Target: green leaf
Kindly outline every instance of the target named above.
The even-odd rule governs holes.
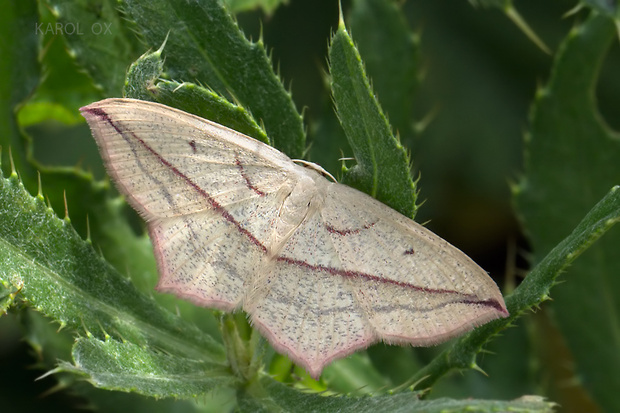
[[[547,371],[541,372],[545,367],[539,362],[537,351],[539,349],[533,339],[537,321],[537,314],[529,317],[523,317],[515,321],[511,327],[504,330],[485,345],[483,354],[475,360],[479,368],[464,370],[458,374],[453,374],[435,383],[432,387],[432,398],[438,398],[442,397],[461,398],[473,397],[485,399],[489,398],[507,400],[527,394],[539,394],[551,397],[549,393],[542,389],[538,380],[541,374],[547,374]]]
[[[18,113],[18,122],[22,127],[26,127],[40,123],[51,119],[68,125],[72,125],[82,123],[83,119],[75,112],[60,104],[51,102],[43,102],[31,102],[24,106]]]
[[[220,389],[202,397],[186,400],[182,400],[169,398],[165,399],[157,399],[134,393],[128,393],[117,391],[110,391],[94,387],[86,381],[80,381],[72,387],[78,394],[87,399],[92,410],[103,412],[114,412],[121,408],[126,411],[133,413],[216,413],[232,411],[231,400],[234,404],[234,392]]]
[[[184,110],[228,127],[267,144],[273,144],[267,135],[266,131],[259,125],[248,111],[241,106],[231,103],[215,93],[203,87],[190,83],[179,83],[171,81],[162,81],[157,83],[154,92],[158,102]]]
[[[373,367],[367,354],[360,352],[338,361],[327,366],[324,370],[321,376],[321,380],[326,383],[331,390],[346,394],[376,394],[388,389],[391,383],[384,377]]]
[[[32,121],[37,117],[44,121],[46,114],[51,119],[58,119],[67,120],[71,117],[82,122],[78,109],[86,102],[99,99],[102,92],[95,87],[91,76],[86,70],[92,66],[87,64],[83,67],[80,66],[72,48],[64,35],[63,26],[53,14],[54,8],[42,1],[39,4],[39,20],[34,29],[39,39],[39,59],[44,75],[33,96],[20,109],[20,125],[27,126],[21,120]],[[46,136],[45,131],[39,131],[38,135]],[[69,113],[61,113],[62,108]],[[46,106],[52,109],[48,113]]]
[[[117,268],[121,268],[129,274],[136,285],[143,291],[151,292],[156,280],[156,267],[150,242],[148,237],[136,234],[127,218],[129,213],[128,207],[121,198],[113,194],[108,183],[94,182],[91,175],[80,171],[76,168],[40,167],[39,172],[35,168],[38,164],[30,158],[26,174],[20,172],[20,176],[27,175],[30,179],[38,173],[46,189],[46,199],[57,213],[63,213],[68,209],[72,218],[72,226],[80,233],[89,236],[96,248],[103,252],[108,262]]]
[[[14,172],[9,179],[0,178],[0,263],[0,281],[21,289],[19,296],[39,311],[74,330],[84,330],[98,337],[111,336],[138,344],[156,346],[171,353],[209,360],[215,363],[226,364],[223,348],[215,339],[162,308],[152,299],[139,292],[131,283],[112,268],[95,252],[90,244],[82,240],[72,228],[68,218],[60,221],[45,203],[42,195],[33,198],[26,192]]]
[[[299,392],[268,377],[263,377],[260,382],[260,386],[251,387],[239,396],[239,406],[242,411],[263,412],[323,412],[332,411],[357,413],[383,411],[396,413],[401,412],[423,412],[427,413],[440,412],[495,412],[500,411],[523,412],[552,412],[554,404],[533,396],[513,401],[462,400],[441,399],[425,401],[419,399],[422,393],[409,391],[391,395],[383,395],[371,397],[333,396]]]
[[[549,298],[550,288],[555,285],[557,277],[581,254],[587,249],[616,223],[620,221],[620,186],[616,186],[599,202],[598,202],[575,228],[570,235],[561,242],[532,270],[521,284],[505,300],[510,317],[492,321],[459,338],[451,347],[440,354],[429,364],[419,371],[410,379],[409,384],[418,383],[417,386],[428,387],[452,369],[467,369],[476,367],[475,360],[476,354],[480,352],[482,347],[490,338],[509,326],[517,318]]]
[[[13,155],[13,160],[24,184],[30,191],[37,191],[38,179],[45,183],[48,200],[57,213],[64,213],[65,205],[69,205],[74,226],[81,234],[87,235],[86,224],[90,221],[90,234],[93,241],[118,268],[128,269],[135,278],[144,278],[147,273],[154,274],[155,266],[148,242],[137,238],[123,215],[126,211],[122,205],[112,199],[107,186],[94,183],[91,176],[73,168],[44,167],[34,160],[32,142],[22,133],[22,128],[37,120],[60,118],[67,120],[76,119],[78,114],[68,115],[66,106],[56,103],[45,103],[27,104],[27,111],[18,118],[25,123],[19,124],[15,121],[15,112],[39,82],[38,43],[37,31],[38,19],[36,3],[25,1],[12,4],[2,14],[2,30],[6,29],[6,42],[1,42],[2,54],[10,64],[0,65],[1,85],[5,93],[0,93],[3,111],[0,127],[0,145],[4,150],[2,154],[5,168],[12,164],[8,159],[9,148]],[[67,72],[65,63],[56,59],[46,64],[55,64],[46,81],[62,72],[73,78],[74,72]],[[50,49],[56,49],[57,41],[46,50],[43,60],[49,59]],[[144,250],[151,255],[150,261],[141,259],[145,256]]]
[[[146,348],[127,342],[122,343],[112,339],[103,341],[91,337],[77,339],[72,352],[75,365],[61,363],[59,371],[72,372],[86,376],[92,384],[103,389],[130,392],[156,397],[176,397],[189,398],[207,393],[217,388],[235,384],[235,378],[231,375],[230,370],[220,364],[152,351]]]
[[[232,13],[237,13],[245,11],[252,10],[257,8],[261,8],[267,15],[272,15],[280,4],[287,4],[289,0],[223,0],[223,2],[228,8]]]
[[[98,2],[77,2],[70,0],[46,0],[57,22],[42,25],[39,30],[41,34],[52,32],[56,35],[63,35],[70,49],[70,53],[92,78],[96,86],[102,90],[106,96],[119,96],[124,83],[124,76],[126,69],[139,53],[140,48],[136,39],[117,9],[117,2],[112,0],[106,0]]]
[[[134,21],[147,44],[155,48],[160,46],[167,37],[166,50],[166,74],[171,79],[205,85],[217,93],[237,102],[251,112],[255,122],[263,125],[274,146],[293,158],[301,158],[305,149],[305,136],[301,117],[297,111],[291,97],[273,71],[270,60],[261,41],[254,43],[247,40],[223,5],[218,0],[207,0],[199,2],[183,2],[160,0],[148,2],[125,0],[123,4],[128,17]]]
[[[253,117],[242,107],[232,103],[208,89],[189,82],[181,83],[160,79],[163,70],[162,47],[155,52],[145,54],[132,64],[128,72],[125,90],[125,96],[133,98],[154,101],[174,107],[223,125],[252,137],[265,143],[272,144],[263,128],[255,122]]]
[[[410,142],[413,133],[412,108],[414,100],[414,94],[419,83],[418,73],[419,67],[418,39],[410,30],[402,10],[401,5],[391,0],[355,0],[349,18],[349,26],[358,48],[374,90],[380,101],[383,109],[391,124],[404,142]]]
[[[59,331],[58,324],[31,308],[24,308],[17,313],[21,325],[24,330],[24,339],[36,354],[36,367],[44,371],[49,371],[56,367],[59,360],[66,360],[70,359],[71,353],[71,348],[75,340],[72,334],[67,328]],[[77,378],[75,375],[64,375],[58,379],[67,385],[75,383]]]
[[[138,288],[150,294],[156,282],[156,267],[149,238],[143,235],[137,235],[126,216],[133,213],[136,223],[138,218],[135,213],[129,211],[125,203],[110,190],[109,184],[105,184],[94,182],[92,176],[74,168],[41,166],[31,155],[33,144],[28,140],[26,144],[5,142],[6,146],[13,148],[14,155],[18,148],[25,147],[25,151],[14,156],[16,163],[21,164],[20,174],[26,186],[31,190],[37,190],[37,175],[45,183],[47,199],[57,213],[63,213],[67,205],[71,213],[73,226],[84,236],[88,233],[94,245],[103,252],[108,262],[130,274],[132,280]],[[20,112],[20,121],[24,122],[22,126],[38,121],[53,118],[72,121],[79,117],[81,124],[84,119],[73,113],[64,105],[74,105],[74,101],[65,101],[61,104],[41,102],[27,104],[27,112]],[[175,299],[171,296],[158,296],[158,301],[165,303],[171,308],[191,316],[209,331],[214,331],[215,320],[209,311]],[[67,72],[66,65],[57,58],[47,64],[53,63],[54,73],[61,71]],[[84,142],[90,141],[90,146],[95,149],[94,141],[84,139]],[[73,72],[69,72],[69,77],[73,79]],[[16,138],[20,132],[16,129]],[[87,148],[87,144],[79,147]],[[22,159],[28,162],[21,163]],[[34,53],[36,58],[36,47]]]
[[[596,109],[595,92],[599,71],[611,41],[617,41],[614,24],[607,17],[595,16],[569,34],[556,57],[550,81],[538,94],[532,113],[530,134],[527,144],[526,174],[518,189],[516,200],[532,244],[534,263],[538,262],[579,219],[596,198],[601,197],[609,187],[620,183],[620,136],[605,125]],[[618,256],[620,233],[616,230],[585,255],[568,270],[567,281],[554,289],[551,310],[575,359],[577,372],[583,384],[606,411],[620,410],[620,402],[614,389],[620,388],[620,354],[617,350],[620,346],[620,260]]]
[[[391,389],[408,380],[413,372],[419,370],[423,365],[416,354],[415,349],[407,346],[393,346],[381,343],[369,347],[366,351],[375,369],[385,378],[389,378],[390,382],[386,387]]]
[[[617,23],[620,19],[620,7],[617,2],[606,0],[581,0],[580,3],[588,6],[609,17],[614,18]]]
[[[389,124],[372,92],[359,54],[341,21],[338,30],[332,39],[329,55],[333,97],[340,121],[355,155],[357,165],[350,169],[346,169],[342,182],[365,192],[407,216],[414,217],[416,209],[416,189],[410,173],[409,158],[406,151],[392,132]]]
[[[159,49],[154,52],[146,52],[131,64],[127,72],[124,89],[123,90],[123,96],[134,99],[154,101],[154,92],[155,85],[163,74],[164,66],[164,60],[161,55],[166,43],[165,41]]]

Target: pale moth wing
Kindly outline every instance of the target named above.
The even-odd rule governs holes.
[[[161,104],[130,99],[106,99],[80,109],[92,129],[109,174],[129,202],[147,221],[160,273],[158,291],[169,292],[203,306],[230,311],[244,309],[252,322],[279,352],[283,352],[317,378],[328,363],[379,341],[420,346],[438,344],[489,321],[508,315],[502,295],[492,279],[466,255],[417,223],[359,191],[326,179],[317,168],[298,165],[276,149],[218,124]]]

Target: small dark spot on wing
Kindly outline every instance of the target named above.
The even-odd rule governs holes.
[[[329,224],[325,225],[328,232],[330,233],[339,235],[344,236],[357,234],[364,230],[366,230],[371,228],[375,225],[374,221],[373,223],[367,224],[360,228],[352,229],[340,229],[336,228]]]

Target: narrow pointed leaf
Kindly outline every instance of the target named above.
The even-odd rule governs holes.
[[[419,82],[418,77],[419,60],[418,51],[418,41],[409,28],[401,5],[391,0],[355,0],[350,14],[350,27],[374,90],[392,126],[404,142],[410,141],[413,133],[414,120],[412,116],[412,108],[414,100],[414,94]]]
[[[60,370],[84,375],[94,386],[110,390],[133,392],[154,397],[167,397],[188,398],[202,395],[220,387],[233,385],[236,381],[228,369],[219,364],[153,351],[141,346],[126,342],[122,343],[111,339],[103,341],[92,337],[78,339],[73,348],[72,353],[75,364],[63,363]]]
[[[416,209],[416,191],[410,172],[408,155],[398,139],[393,134],[390,126],[379,104],[372,91],[359,54],[345,28],[342,22],[332,40],[329,55],[333,97],[340,121],[355,155],[357,165],[345,171],[343,182],[367,193],[407,216],[413,217]]]
[[[125,96],[131,98],[154,101],[177,108],[223,125],[252,137],[265,143],[272,144],[267,136],[265,131],[243,107],[232,103],[221,96],[210,90],[190,82],[181,83],[161,79],[164,61],[162,55],[163,51],[161,47],[157,52],[147,53],[134,62],[128,71],[125,89]]]
[[[163,0],[148,2],[125,0],[123,6],[129,18],[135,22],[146,43],[154,49],[159,48],[166,38],[166,73],[171,79],[205,85],[219,94],[235,100],[251,112],[256,123],[263,124],[267,133],[273,140],[274,146],[293,158],[301,158],[305,149],[305,136],[301,117],[297,111],[291,97],[272,68],[272,64],[261,41],[254,43],[247,40],[223,5],[218,0],[207,0],[199,2],[183,2]]]

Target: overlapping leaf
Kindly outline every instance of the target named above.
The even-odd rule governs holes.
[[[329,53],[332,92],[339,119],[355,155],[356,166],[346,170],[342,182],[365,192],[407,216],[414,217],[416,209],[416,189],[410,173],[409,159],[405,149],[394,135],[388,122],[370,86],[359,54],[341,21],[338,29],[332,40]]]
[[[94,251],[91,245],[80,238],[71,227],[69,219],[59,220],[40,195],[34,198],[26,192],[14,173],[9,179],[0,178],[0,260],[3,264],[0,268],[0,281],[9,288],[20,288],[19,296],[40,311],[72,330],[88,332],[98,337],[109,335],[143,345],[149,345],[182,355],[226,365],[223,347],[213,338],[158,306],[155,301],[139,292],[127,279],[122,277]]]
[[[237,102],[250,111],[256,123],[263,124],[275,147],[293,158],[301,158],[305,149],[305,136],[301,117],[297,111],[290,95],[272,69],[272,65],[261,41],[254,43],[246,38],[221,3],[216,0],[209,0],[198,2],[180,2],[161,0],[148,2],[124,0],[123,7],[129,18],[134,21],[146,43],[154,49],[159,48],[166,38],[166,73],[170,79],[205,85],[220,95]]]
[[[510,317],[493,321],[480,327],[457,340],[452,347],[445,351],[424,368],[417,372],[410,382],[425,386],[430,386],[438,379],[453,369],[466,369],[475,367],[475,357],[482,347],[491,337],[507,327],[517,318],[549,298],[551,289],[556,283],[557,277],[580,255],[620,220],[620,186],[615,186],[589,212],[566,238],[558,244],[547,255],[528,275],[515,291],[505,298],[507,308],[510,313]]]
[[[542,258],[582,216],[592,203],[612,186],[620,184],[620,135],[607,127],[596,110],[595,91],[599,71],[611,41],[618,41],[614,24],[609,18],[595,15],[570,33],[556,56],[550,81],[538,94],[532,113],[530,137],[527,141],[526,174],[518,189],[516,201],[532,243],[534,263],[540,262]],[[620,347],[620,286],[618,250],[620,243],[620,231],[614,230],[572,266],[565,276],[566,282],[556,287],[552,294],[554,301],[550,306],[568,345],[576,360],[578,373],[585,386],[608,411],[620,410],[620,402],[614,389],[620,388],[620,354],[614,350]]]

